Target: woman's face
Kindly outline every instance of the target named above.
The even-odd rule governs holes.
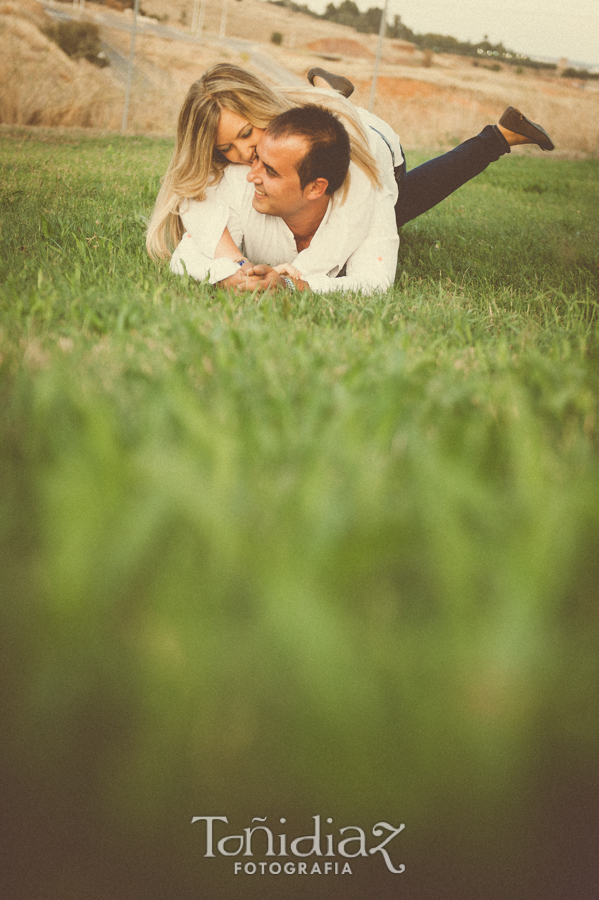
[[[226,158],[230,163],[250,165],[255,155],[255,149],[265,130],[251,125],[247,119],[228,109],[223,107],[220,117],[215,146]]]

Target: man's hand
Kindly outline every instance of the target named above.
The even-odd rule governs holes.
[[[248,269],[245,273],[247,281],[249,284],[248,290],[258,290],[262,292],[286,288],[285,282],[282,276],[273,268],[265,264],[258,264]]]
[[[302,278],[300,271],[295,267],[288,263],[284,263],[274,267],[275,271],[282,275],[286,275],[290,277],[294,282]]]
[[[264,264],[251,265],[246,263],[240,270],[218,283],[224,287],[230,288],[238,292],[247,291],[257,291],[262,292],[288,289],[288,286],[280,272],[288,273],[298,290],[308,290],[308,284],[302,281],[299,271],[287,264],[274,268]]]
[[[269,266],[264,264],[254,265],[245,265],[237,272],[220,282],[222,286],[231,288],[236,291],[253,291],[257,290],[263,292],[287,287],[284,280],[276,270]]]
[[[275,271],[282,275],[287,275],[294,282],[295,288],[301,291],[309,290],[309,284],[303,280],[300,271],[292,265],[287,263],[283,263],[275,267]]]

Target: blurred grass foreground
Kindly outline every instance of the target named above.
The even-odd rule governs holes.
[[[1,268],[0,469],[3,866],[6,900],[113,900],[264,897],[538,900],[593,897],[598,882],[599,562],[597,243],[597,161],[565,162],[523,156],[502,161],[440,208],[403,229],[397,286],[381,296],[237,297],[173,277],[145,257],[142,232],[170,152],[169,141],[12,130],[0,133]],[[380,855],[351,858],[352,875],[234,875],[235,857],[206,858],[205,832],[192,816],[228,816],[218,835],[236,835],[265,815],[276,834],[308,835],[319,815],[325,829],[406,823],[389,852],[406,872],[392,875]]]

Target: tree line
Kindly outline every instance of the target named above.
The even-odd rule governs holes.
[[[521,54],[506,49],[502,43],[493,44],[485,38],[478,42],[460,41],[454,37],[432,33],[422,34],[415,32],[403,23],[399,15],[395,15],[392,24],[387,23],[385,33],[388,38],[409,41],[422,50],[431,50],[437,53],[451,53],[463,56],[484,57],[493,57],[507,63],[536,68],[556,68],[555,64],[539,62]],[[352,27],[360,33],[378,33],[380,29],[382,9],[373,6],[363,13],[353,0],[344,0],[337,7],[330,2],[322,14],[316,13],[306,5],[287,0],[269,0],[271,3],[321,19]]]

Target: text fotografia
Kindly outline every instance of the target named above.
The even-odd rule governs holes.
[[[191,824],[205,822],[205,857],[251,857],[247,860],[234,861],[234,873],[251,875],[258,874],[300,874],[353,874],[349,860],[364,857],[369,858],[379,854],[390,872],[401,875],[405,870],[405,864],[395,865],[390,855],[391,843],[405,828],[404,823],[396,827],[386,822],[378,822],[372,829],[372,837],[383,840],[374,841],[359,826],[348,826],[322,833],[320,815],[312,816],[314,824],[312,833],[291,838],[276,827],[276,833],[266,825],[267,817],[253,817],[251,826],[244,828],[240,834],[226,834],[221,823],[228,825],[228,818],[224,816],[193,816]],[[274,861],[254,861],[255,854],[261,857],[277,857]],[[278,823],[286,825],[286,818],[280,818]],[[326,818],[326,823],[332,826],[333,818]]]

